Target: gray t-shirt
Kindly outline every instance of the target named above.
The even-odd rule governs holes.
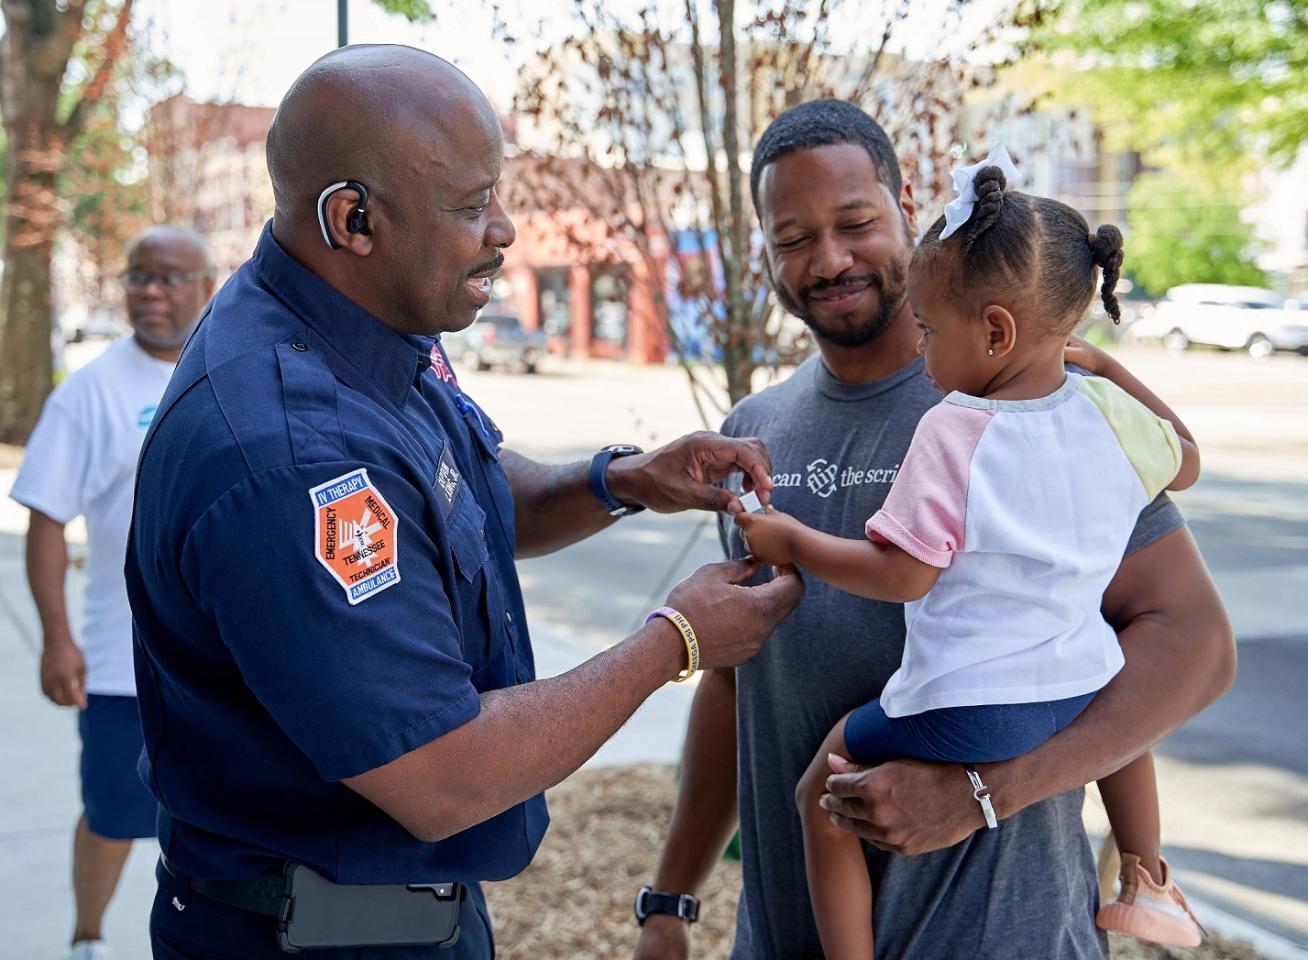
[[[744,887],[739,905],[732,960],[813,960],[822,954],[807,895],[801,828],[793,799],[795,785],[831,726],[849,710],[876,697],[901,661],[904,638],[903,605],[865,600],[808,577],[804,599],[756,657],[736,670],[740,826]],[[1083,791],[1078,789],[1031,807],[1003,822],[999,831],[979,831],[953,848],[917,857],[891,856],[866,846],[874,893],[874,922],[877,958],[929,960],[956,956],[1064,960],[1104,957],[1107,947],[1093,924],[1098,901],[1095,873],[1081,818]],[[924,374],[921,359],[881,381],[856,386],[838,382],[815,355],[788,380],[740,403],[723,424],[724,435],[762,437],[772,459],[775,506],[817,529],[849,538],[863,537],[865,520],[881,507],[922,414],[943,398]],[[1180,513],[1164,496],[1143,511],[1127,552],[1140,548],[1184,523]],[[724,525],[721,532],[730,557],[745,555],[738,532]]]

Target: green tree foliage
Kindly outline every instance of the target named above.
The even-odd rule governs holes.
[[[1253,199],[1250,172],[1263,165],[1290,165],[1308,138],[1308,0],[1028,0],[1019,21],[1030,28],[1027,53],[1038,54],[1041,74],[1054,77],[1047,87],[1057,99],[1071,105],[1089,105],[1111,148],[1137,151],[1151,171],[1139,179],[1129,194],[1128,270],[1153,294],[1181,282],[1266,283],[1267,277],[1254,263],[1258,248],[1253,229],[1240,215]]]
[[[1097,115],[1111,133],[1125,134],[1128,145],[1143,152],[1164,144],[1210,161],[1255,154],[1289,165],[1308,136],[1308,0],[1028,0],[1023,21],[1032,27],[1031,48],[1046,52],[1063,74],[1063,90],[1095,105]]]
[[[428,0],[372,0],[376,4],[388,13],[396,13],[413,23],[417,23],[426,20],[434,20],[436,16]]]
[[[1252,262],[1258,246],[1252,226],[1241,219],[1244,195],[1237,176],[1184,168],[1144,174],[1132,186],[1128,199],[1130,232],[1125,268],[1150,295],[1158,296],[1174,285],[1199,282],[1265,286],[1268,277]]]

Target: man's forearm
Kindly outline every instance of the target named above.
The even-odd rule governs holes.
[[[679,893],[698,893],[725,849],[737,821],[737,750],[735,716],[735,670],[722,669],[706,672],[693,700],[683,754],[678,797],[658,870],[652,883],[656,889]]]
[[[1127,664],[1074,723],[1029,754],[983,769],[1001,816],[1008,816],[1031,804],[1098,779],[1126,765],[1229,689],[1235,670],[1235,648],[1225,610],[1188,531],[1183,527],[1127,558],[1105,597],[1105,616],[1118,627]]]
[[[588,463],[583,462],[564,465],[550,465],[538,463],[506,449],[501,455],[501,463],[507,475],[514,498],[517,535],[516,555],[519,559],[547,554],[581,541],[615,522],[591,492],[588,483]]]
[[[68,618],[64,591],[68,560],[64,525],[37,511],[32,511],[30,520],[25,553],[27,577],[40,620],[45,642],[73,641]]]

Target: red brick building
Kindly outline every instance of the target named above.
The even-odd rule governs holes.
[[[598,218],[591,207],[568,199],[575,190],[600,189],[601,173],[580,162],[544,161],[520,157],[507,159],[499,193],[517,229],[517,242],[505,252],[506,306],[518,314],[529,329],[542,329],[550,336],[552,349],[575,358],[624,359],[641,363],[661,363],[669,352],[660,307],[666,264],[666,243],[657,229],[644,236],[622,227],[631,220],[617,215],[609,223]],[[559,176],[569,179],[565,189],[560,187]],[[541,169],[546,163],[551,167],[547,175]]]

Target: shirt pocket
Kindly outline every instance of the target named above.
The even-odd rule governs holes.
[[[489,558],[485,532],[485,513],[472,496],[467,487],[463,486],[455,497],[448,523],[451,546],[459,573],[469,583],[475,583],[483,570]]]
[[[457,573],[456,590],[459,600],[455,612],[457,624],[460,630],[463,659],[471,669],[473,686],[480,692],[506,685],[503,668],[505,639],[495,604],[494,565],[489,562],[489,548],[485,530],[486,514],[465,486],[456,495],[447,523],[449,543]]]

